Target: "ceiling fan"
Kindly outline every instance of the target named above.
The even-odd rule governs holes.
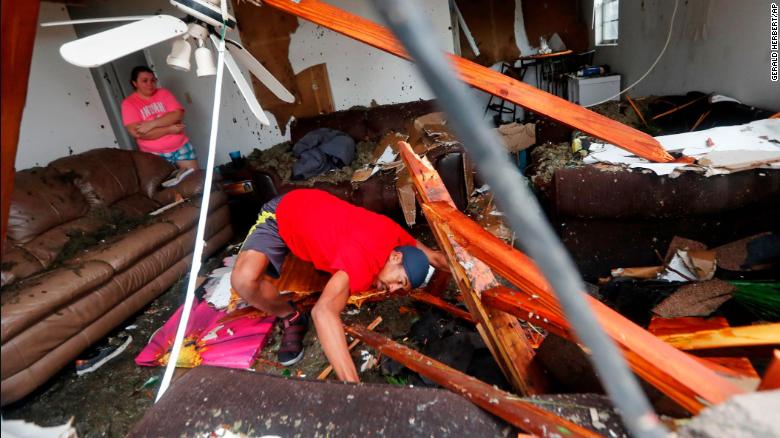
[[[194,56],[197,66],[196,74],[200,77],[215,75],[216,69],[212,52],[206,45],[209,39],[215,49],[219,50],[220,40],[227,30],[235,30],[236,19],[227,12],[227,2],[218,0],[169,0],[173,6],[187,15],[183,20],[169,15],[135,16],[101,18],[41,23],[42,27],[73,24],[132,21],[133,22],[66,43],[60,49],[61,56],[68,62],[77,66],[89,68],[96,67],[162,42],[175,38],[171,52],[165,62],[176,70],[190,71],[191,40],[195,41],[196,47]],[[245,67],[266,87],[283,102],[293,103],[295,98],[271,73],[238,42],[225,37],[224,63],[254,116],[264,125],[271,125],[253,92],[251,87],[242,74],[236,61]]]

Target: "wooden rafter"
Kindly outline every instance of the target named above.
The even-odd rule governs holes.
[[[453,275],[463,296],[464,301],[472,317],[477,323],[477,329],[510,383],[521,394],[540,393],[543,387],[541,374],[532,362],[534,353],[532,342],[527,338],[516,317],[499,310],[486,308],[481,304],[480,293],[498,285],[490,268],[472,256],[453,240],[447,224],[435,221],[429,217],[429,223],[440,247],[445,253],[449,260]],[[454,208],[454,204],[441,179],[426,159],[419,160],[408,143],[398,142],[399,149],[412,178],[418,195],[423,205],[432,202],[443,202]]]
[[[476,88],[522,106],[537,113],[542,114],[632,152],[651,161],[668,162],[674,160],[654,138],[649,135],[524,83],[504,75],[499,72],[454,55],[448,55],[453,66],[464,82]],[[389,30],[371,21],[318,0],[303,0],[296,2],[285,0],[263,0],[263,4],[274,7],[374,47],[405,59],[411,59],[397,40]]]
[[[526,401],[449,367],[444,364],[360,326],[345,326],[346,332],[385,355],[446,388],[466,398],[475,404],[522,430],[544,437],[595,437],[599,435]]]
[[[519,251],[509,246],[483,229],[451,205],[441,202],[428,202],[422,204],[422,211],[431,222],[447,224],[453,238],[463,249],[492,268],[498,274],[519,288],[522,293],[509,291],[505,288],[493,288],[482,293],[483,302],[524,319],[533,317],[533,323],[573,339],[568,323],[549,284],[531,259]],[[587,296],[588,302],[605,331],[620,347],[635,373],[690,411],[696,413],[708,404],[720,403],[733,395],[743,392],[740,388],[722,378],[687,354],[665,343],[597,300]],[[413,153],[401,152],[406,162],[420,162]]]
[[[764,346],[771,345],[780,346],[780,323],[773,324],[763,324],[747,326],[733,327],[711,330],[702,330],[689,333],[677,333],[658,337],[664,341],[681,350],[696,350]]]

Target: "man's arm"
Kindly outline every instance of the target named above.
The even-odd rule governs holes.
[[[450,272],[450,270],[446,256],[442,252],[433,250],[428,247],[422,243],[417,240],[417,248],[423,251],[432,266],[438,270],[446,272]]]
[[[183,116],[183,110],[177,109],[166,113],[158,118],[138,123],[136,129],[139,134],[146,134],[157,128],[162,128],[181,123]]]
[[[349,278],[345,271],[338,271],[329,280],[311,313],[321,345],[325,354],[339,379],[343,381],[359,382],[359,378],[354,364],[348,350],[340,314],[346,304],[349,294]]]

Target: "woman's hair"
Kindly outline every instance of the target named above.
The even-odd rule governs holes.
[[[154,74],[154,72],[147,66],[143,65],[139,65],[139,66],[134,67],[131,72],[131,85],[133,85],[132,83],[137,81],[138,77],[140,73],[145,72]]]

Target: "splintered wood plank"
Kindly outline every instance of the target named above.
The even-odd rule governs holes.
[[[462,80],[469,85],[575,128],[627,150],[651,161],[664,162],[672,161],[673,157],[666,152],[657,140],[647,134],[502,74],[499,72],[454,55],[448,54],[450,61]],[[405,59],[412,60],[400,43],[389,30],[369,20],[317,0],[302,0],[298,3],[287,0],[264,0],[263,4],[277,8],[374,47]]]
[[[289,253],[283,265],[279,278],[275,279],[269,276],[264,278],[276,286],[278,290],[303,293],[310,292],[317,292],[322,291],[324,287],[330,279],[330,274],[316,269],[312,263],[303,260]]]
[[[317,379],[322,380],[326,379],[333,370],[333,366],[329,364],[318,376]],[[375,329],[382,321],[382,317],[380,316],[375,319],[367,326],[367,330],[371,331]],[[355,338],[348,346],[348,350],[351,351],[359,344],[360,340]]]
[[[471,314],[465,311],[460,309],[436,296],[420,291],[415,291],[410,294],[410,297],[414,300],[426,303],[445,311],[468,322],[475,323],[475,321]]]
[[[499,310],[486,308],[481,304],[480,295],[483,291],[499,285],[489,267],[472,256],[453,240],[447,224],[434,221],[432,217],[427,219],[440,247],[448,258],[452,273],[463,296],[463,300],[477,324],[477,329],[508,380],[520,394],[542,393],[544,384],[541,372],[532,362],[534,354],[532,342],[527,338],[516,317]],[[422,205],[435,201],[444,202],[454,208],[454,204],[441,179],[426,159],[420,160],[407,142],[398,142],[399,150],[413,181]]]
[[[680,317],[666,318],[653,316],[648,327],[648,331],[657,336],[669,335],[673,334],[695,332],[693,331],[720,329],[729,327],[728,321],[723,317],[714,317],[705,319],[700,317]]]
[[[658,336],[664,341],[681,350],[696,350],[745,347],[769,346],[773,345],[780,346],[780,323],[734,327],[730,327],[712,330],[704,330],[687,333],[680,333]]]
[[[780,350],[774,350],[771,361],[757,389],[760,390],[771,390],[780,389]]]
[[[372,347],[382,354],[402,364],[408,368],[434,381],[440,385],[462,396],[483,409],[499,417],[524,431],[544,437],[595,437],[599,435],[572,422],[543,409],[512,394],[500,390],[475,378],[462,373],[444,364],[360,326],[345,326],[346,332]]]
[[[620,347],[634,372],[694,414],[707,405],[719,403],[744,391],[718,375],[687,354],[664,342],[592,297],[585,297],[605,331]],[[549,284],[533,261],[523,253],[509,246],[480,227],[456,209],[445,203],[425,203],[422,209],[425,215],[435,221],[447,223],[454,236],[454,240],[475,257],[481,260],[522,291],[525,297],[517,293],[506,293],[506,288],[498,288],[483,292],[483,299],[490,300],[491,306],[501,303],[498,307],[522,319],[532,311],[538,315],[545,314],[541,319],[534,318],[533,323],[552,330],[564,328],[569,339],[574,339],[567,321]]]

